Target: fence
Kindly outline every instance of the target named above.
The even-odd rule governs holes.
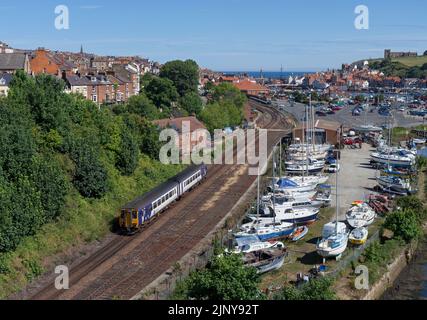
[[[364,245],[356,247],[348,247],[346,253],[333,270],[327,273],[328,276],[333,277],[335,278],[339,276],[341,272],[347,268],[353,262],[357,261],[367,247],[369,246],[374,242],[379,240],[380,238],[380,232],[378,229],[367,241]]]
[[[194,254],[189,257],[180,263],[176,263],[171,270],[165,273],[165,277],[152,289],[145,292],[141,298],[146,299],[163,300],[167,300],[174,292],[178,283],[187,277],[193,272],[204,268],[212,257],[214,253],[214,248],[211,246],[205,250]]]

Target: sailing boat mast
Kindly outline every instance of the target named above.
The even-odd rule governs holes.
[[[260,200],[260,173],[259,168],[258,166],[258,170],[257,185],[257,219],[259,218]]]
[[[273,162],[273,169],[272,167],[273,173],[273,202],[272,200],[273,208],[273,218],[274,226],[276,223],[276,219],[275,202],[275,169],[276,165],[275,156],[275,146],[273,149],[273,158],[272,156]]]
[[[338,181],[339,167],[340,149],[340,145],[339,145],[336,162],[337,166],[336,175],[336,218],[335,231],[337,235],[338,233],[338,228],[339,210],[339,205],[338,186]],[[339,141],[341,141],[341,131],[339,131]]]
[[[280,139],[279,147],[280,145],[279,154],[279,178],[283,177],[282,176],[282,139]]]
[[[306,133],[306,140],[307,140],[305,144],[305,157],[306,165],[307,177],[309,174],[309,168],[308,145],[308,115],[307,104],[305,107],[305,115]],[[303,169],[303,173],[304,174],[304,171]],[[303,175],[303,177],[305,176]]]
[[[312,144],[312,148],[313,154],[315,151],[315,117],[314,110],[312,106],[312,96],[310,92],[310,110],[312,126],[312,136],[311,140]]]

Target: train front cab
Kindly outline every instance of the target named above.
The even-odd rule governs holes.
[[[120,228],[128,234],[130,234],[135,233],[138,229],[140,224],[139,222],[139,218],[138,211],[134,209],[122,209],[121,212],[119,220],[119,224]]]

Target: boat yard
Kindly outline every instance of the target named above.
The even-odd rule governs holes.
[[[306,105],[303,111],[303,120],[292,132],[292,144],[278,146],[273,154],[268,175],[258,178],[258,196],[245,218],[229,235],[228,246],[231,251],[242,253],[244,261],[252,260],[255,252],[259,252],[258,258],[246,266],[255,266],[262,277],[260,288],[268,295],[272,295],[287,286],[304,284],[320,276],[329,276],[337,280],[346,273],[348,277],[334,282],[339,296],[345,298],[350,295],[339,292],[348,290],[348,279],[354,277],[351,266],[358,261],[366,248],[380,239],[380,231],[386,217],[395,207],[395,197],[413,195],[417,190],[416,160],[417,148],[426,141],[410,139],[405,143],[394,147],[391,131],[384,129],[378,130],[373,126],[365,126],[360,130],[346,128],[339,122],[319,120],[313,107]],[[232,243],[244,243],[246,238],[251,238],[252,244],[242,247]],[[269,257],[263,261],[262,255]]]
[[[318,239],[321,235],[323,226],[328,223],[335,220],[335,209],[336,205],[335,188],[336,174],[331,174],[327,183],[332,186],[331,207],[321,209],[318,221],[310,225],[308,234],[303,239],[296,243],[287,242],[287,248],[289,253],[286,262],[282,268],[278,270],[264,275],[261,286],[264,290],[271,291],[269,292],[278,290],[288,283],[294,283],[297,279],[297,273],[308,274],[313,267],[321,265],[323,260],[316,251],[316,247]],[[346,148],[341,151],[341,156],[339,178],[339,221],[346,221],[346,212],[354,201],[367,199],[370,194],[374,193],[373,188],[377,185],[375,178],[377,171],[369,165],[370,155],[373,149],[369,144],[363,144],[361,149],[354,149]],[[333,270],[337,268],[339,262],[334,259],[328,259],[325,264],[328,270]],[[369,236],[373,235],[378,228],[382,219],[377,219],[377,221],[369,227]],[[346,252],[344,252],[342,259],[346,259]],[[346,250],[350,252],[353,250]]]

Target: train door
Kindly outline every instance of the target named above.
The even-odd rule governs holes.
[[[131,213],[132,219],[132,225],[131,223],[132,228],[137,228],[139,226],[138,219],[138,211],[134,209],[133,209]]]
[[[151,205],[147,205],[144,209],[144,223],[149,221],[152,215],[152,205],[150,204]]]
[[[182,189],[181,185],[182,187],[182,182],[179,182],[177,186],[177,190],[178,194],[177,195],[178,199],[181,197],[182,193]]]
[[[138,227],[140,227],[144,222],[144,209],[139,209],[138,214]]]

